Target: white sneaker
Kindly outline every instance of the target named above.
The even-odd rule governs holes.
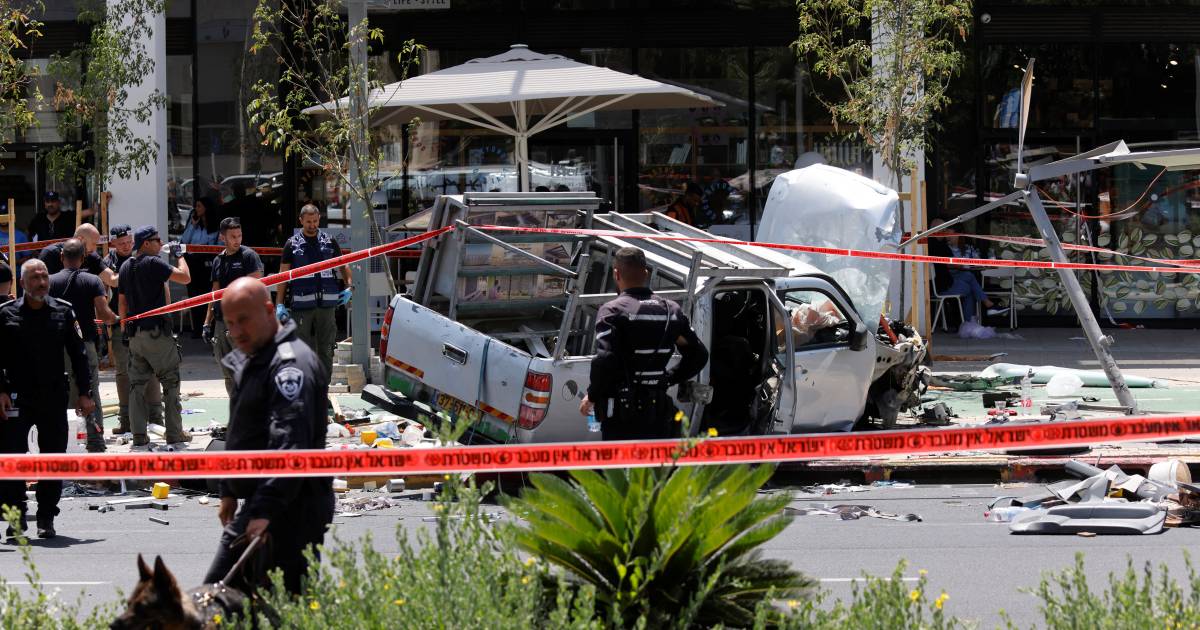
[[[1005,314],[1009,312],[1011,307],[1006,306],[1002,307],[995,307],[987,309],[986,314],[989,316],[994,316],[1001,315]]]

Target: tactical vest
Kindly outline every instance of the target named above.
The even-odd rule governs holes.
[[[335,307],[341,290],[333,268],[319,273],[292,280],[290,284],[292,309],[302,310],[320,307]],[[326,232],[320,231],[312,244],[301,233],[294,236],[286,243],[291,249],[293,261],[292,269],[331,259],[335,256],[333,240]]]

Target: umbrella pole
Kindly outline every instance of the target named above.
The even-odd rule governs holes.
[[[528,123],[526,111],[526,101],[517,101],[516,123],[517,127],[516,144],[516,157],[518,173],[519,192],[530,192],[530,177],[528,143]]]

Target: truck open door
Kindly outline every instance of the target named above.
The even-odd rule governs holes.
[[[787,309],[775,293],[767,291],[772,328],[775,332],[775,340],[772,364],[778,383],[776,390],[776,406],[773,413],[774,421],[770,432],[784,434],[791,432],[796,410],[797,398],[796,385],[804,379],[805,375],[797,374],[797,366],[795,358],[795,348]]]

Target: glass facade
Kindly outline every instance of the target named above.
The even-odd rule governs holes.
[[[972,62],[950,88],[956,104],[975,102],[974,109],[956,106],[943,115],[943,127],[929,156],[931,217],[952,217],[1012,192],[1016,161],[1019,87],[1028,59],[1035,59],[1035,81],[1023,158],[1026,165],[1053,161],[1122,139],[1135,151],[1195,146],[1200,138],[1200,103],[1197,99],[1197,55],[1200,51],[1200,29],[1181,37],[1167,26],[1185,18],[1180,8],[1032,7],[1008,2],[976,5],[977,21],[969,48]],[[1126,165],[1039,183],[1039,193],[1063,241],[1110,249],[1124,255],[1069,252],[1072,261],[1133,264],[1152,264],[1139,259],[1194,259],[1200,240],[1200,170],[1170,171]],[[1093,308],[1103,321],[1194,319],[1200,316],[1200,282],[1193,274],[1147,274],[1132,272],[1078,273]],[[1017,269],[1014,290],[1021,319],[1035,323],[1040,318],[1075,319],[1056,273]],[[1005,236],[1039,236],[1025,207],[1013,204],[972,221],[965,232]],[[1045,259],[1045,251],[1007,243],[982,243],[992,256],[1009,259]]]
[[[836,128],[815,94],[832,92],[788,46],[797,37],[794,4],[787,0],[452,0],[448,9],[371,14],[386,38],[371,59],[384,82],[400,78],[395,47],[411,36],[429,48],[413,72],[428,72],[501,52],[519,41],[532,49],[680,85],[713,98],[723,106],[699,109],[594,113],[536,135],[529,144],[533,186],[551,190],[594,191],[619,212],[661,210],[681,198],[690,183],[700,188],[693,221],[719,234],[752,239],[773,179],[784,171],[818,161],[871,176],[871,152]],[[927,154],[929,217],[951,217],[1011,192],[1016,158],[1017,91],[1028,59],[1036,58],[1036,82],[1024,159],[1027,164],[1055,160],[1122,138],[1132,147],[1167,148],[1200,140],[1200,103],[1197,99],[1200,29],[1178,3],[1108,3],[1104,8],[1068,0],[1035,6],[1004,0],[980,3],[963,70],[951,86],[952,106],[943,113]],[[178,227],[198,197],[207,196],[232,213],[261,213],[274,223],[269,239],[289,235],[299,205],[310,201],[330,210],[342,206],[342,191],[313,164],[284,158],[265,147],[244,114],[253,83],[276,76],[278,67],[248,53],[253,0],[172,0],[167,15],[168,216]],[[1046,205],[1063,239],[1148,258],[1192,258],[1200,247],[1200,172],[1119,167],[1040,184]],[[385,128],[376,209],[392,221],[428,206],[437,194],[517,189],[512,138],[459,122],[426,122]],[[1200,318],[1200,281],[1190,275],[1152,277],[1133,272],[1079,274],[1097,312],[1115,319]],[[71,202],[76,192],[62,182],[49,181],[37,150],[73,139],[58,138],[53,111],[45,110],[41,127],[9,142],[0,179],[0,199],[11,196],[30,217],[44,189],[57,188]],[[1072,316],[1055,274],[1017,271],[1015,293],[1022,318]],[[69,0],[47,3],[46,43],[32,52],[29,63],[43,66],[53,53],[82,37]],[[1026,209],[1012,205],[975,220],[964,231],[997,235],[1036,236]],[[982,243],[991,256],[1033,259],[1043,252],[1010,244]],[[1076,253],[1073,260],[1123,261],[1120,256]]]

